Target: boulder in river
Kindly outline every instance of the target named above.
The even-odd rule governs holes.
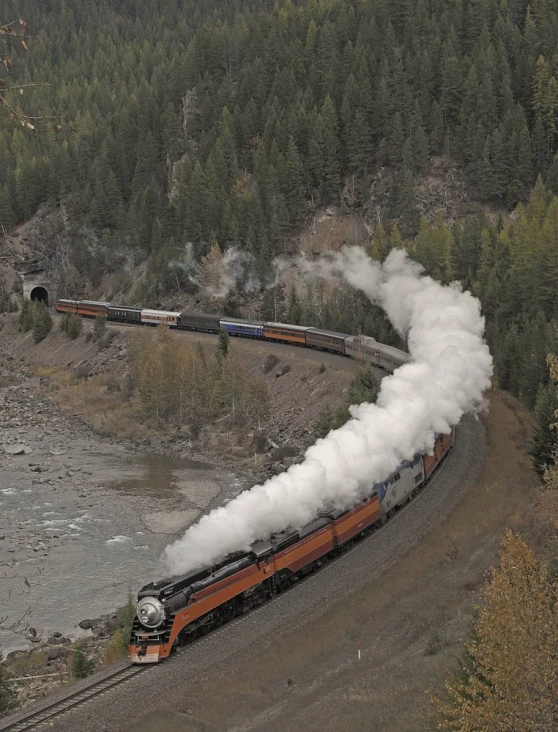
[[[28,454],[32,452],[32,449],[28,446],[20,443],[13,445],[5,445],[4,448],[5,453],[12,456]]]

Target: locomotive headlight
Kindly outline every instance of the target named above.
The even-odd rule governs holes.
[[[160,601],[153,597],[145,597],[139,601],[136,608],[137,616],[141,623],[143,625],[149,628],[155,628],[161,624],[165,617],[165,611],[164,607]]]

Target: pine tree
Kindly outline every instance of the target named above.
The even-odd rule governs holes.
[[[340,167],[338,125],[337,114],[331,97],[329,95],[325,97],[320,116],[321,123],[320,128],[321,135],[320,143],[322,151],[323,167],[323,192],[326,200],[332,200],[336,199],[339,193],[340,183]]]
[[[349,168],[359,174],[363,174],[367,168],[372,167],[372,152],[370,128],[363,109],[357,109],[350,126],[347,144],[347,155]]]
[[[88,656],[86,650],[86,645],[84,641],[78,641],[73,645],[72,650],[70,664],[70,670],[71,676],[75,679],[79,679],[84,678],[92,673],[93,669],[93,661]]]
[[[93,328],[92,339],[95,343],[96,342],[100,341],[104,336],[106,332],[106,318],[98,315],[95,319]]]
[[[553,464],[557,456],[558,442],[558,429],[550,427],[558,421],[556,414],[558,407],[558,396],[556,385],[552,382],[548,384],[540,384],[537,394],[535,409],[536,426],[533,433],[530,450],[530,454],[536,471],[542,476],[546,468]]]
[[[555,689],[558,683],[558,622],[556,600],[557,582],[545,565],[537,560],[523,539],[508,529],[502,540],[499,569],[492,568],[490,582],[482,589],[482,600],[474,625],[474,633],[466,649],[469,660],[464,665],[465,673],[447,681],[447,701],[435,700],[439,720],[437,730],[513,730],[520,729],[555,730],[558,720]]]
[[[397,213],[401,217],[403,226],[404,233],[410,236],[414,235],[417,231],[420,218],[417,206],[415,192],[413,175],[409,168],[403,167],[399,173],[397,179]]]
[[[44,339],[52,329],[53,323],[52,318],[48,309],[43,303],[35,309],[35,314],[33,322],[33,338],[36,344]]]
[[[24,332],[28,332],[33,326],[35,316],[36,304],[30,300],[24,298],[19,315],[18,322],[19,328]]]
[[[300,324],[300,322],[302,315],[302,307],[299,299],[294,284],[291,288],[288,299],[287,308],[287,318],[288,322],[296,325]]]
[[[228,332],[226,328],[221,327],[219,331],[218,340],[216,350],[216,355],[218,360],[222,361],[227,357],[229,344],[229,336]]]
[[[67,321],[66,330],[66,335],[70,340],[74,340],[78,338],[82,330],[83,323],[82,319],[79,315],[75,314],[70,314]]]
[[[285,198],[290,219],[291,224],[295,226],[299,224],[304,211],[304,195],[305,195],[302,164],[300,158],[295,141],[291,134],[288,145],[286,160],[286,169],[288,184],[285,194]]]
[[[285,315],[285,290],[284,285],[280,284],[276,286],[269,287],[265,290],[261,305],[259,317],[264,321],[281,322]]]
[[[453,239],[451,233],[441,218],[437,218],[434,226],[430,226],[424,217],[421,220],[418,235],[412,246],[413,258],[424,266],[426,273],[438,280],[445,283],[451,279],[451,252],[453,244]]]

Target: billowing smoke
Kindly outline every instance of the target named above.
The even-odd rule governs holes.
[[[208,255],[199,262],[195,259],[194,245],[189,242],[185,245],[183,255],[179,258],[169,261],[168,266],[170,270],[175,269],[180,270],[192,284],[197,286],[201,295],[207,298],[218,300],[224,300],[232,293],[239,291],[250,294],[261,290],[261,285],[253,273],[254,267],[254,258],[251,254],[232,247],[222,253],[218,247],[210,250]]]
[[[483,338],[484,322],[478,301],[457,284],[444,286],[421,274],[421,267],[409,260],[403,250],[393,250],[383,265],[370,260],[361,249],[354,247],[305,266],[306,272],[329,277],[342,277],[384,309],[394,326],[406,337],[412,360],[383,379],[376,404],[362,404],[351,408],[351,419],[341,428],[331,432],[308,449],[303,462],[238,496],[227,505],[214,510],[189,529],[182,538],[166,548],[163,559],[167,569],[175,575],[213,564],[234,550],[245,549],[253,542],[290,527],[297,528],[312,520],[320,511],[332,507],[348,508],[364,493],[417,453],[432,450],[436,433],[448,433],[466,412],[477,411],[483,404],[483,393],[490,385],[492,359]]]
[[[219,299],[225,299],[231,293],[240,289],[246,293],[253,293],[258,291],[261,286],[259,282],[250,272],[253,267],[254,256],[232,247],[225,251],[222,257],[206,265],[210,271],[206,280],[200,282],[200,290],[204,295]]]

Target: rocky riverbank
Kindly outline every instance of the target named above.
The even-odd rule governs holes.
[[[125,656],[128,628],[130,604],[116,612],[93,619],[84,619],[77,624],[80,631],[79,639],[73,632],[71,638],[55,631],[45,639],[27,633],[27,637],[31,644],[31,648],[11,651],[7,656],[3,665],[17,698],[17,706],[21,707],[41,699],[61,685],[90,674],[104,666],[117,662]],[[74,654],[80,654],[82,663],[76,664]]]
[[[0,609],[0,648],[6,653],[26,647],[26,630],[34,627],[42,640],[56,631],[70,637],[80,621],[94,613],[100,615],[121,606],[130,592],[135,592],[142,583],[160,574],[159,557],[166,544],[210,506],[234,496],[243,486],[235,473],[205,463],[167,457],[98,437],[77,418],[59,412],[43,395],[41,380],[31,376],[14,361],[0,365]]]
[[[95,667],[120,657],[127,641],[118,636],[119,612],[128,595],[161,573],[158,559],[164,547],[205,511],[229,500],[242,489],[282,471],[300,459],[302,451],[313,439],[313,427],[318,411],[333,399],[341,400],[356,364],[336,356],[273,344],[241,341],[244,359],[268,379],[272,403],[271,416],[257,428],[267,436],[259,454],[235,444],[235,437],[225,433],[216,439],[193,441],[179,429],[124,438],[106,438],[85,424],[79,405],[57,404],[54,381],[66,372],[81,382],[110,371],[125,374],[128,332],[115,329],[116,336],[101,354],[83,336],[69,343],[57,330],[37,346],[27,334],[19,333],[14,316],[2,317],[2,356],[0,365],[0,648],[8,658],[5,666],[22,704],[45,695],[54,687],[71,679],[71,665],[76,639],[84,644],[81,652]],[[215,348],[212,337],[196,334],[206,348]],[[249,443],[255,434],[246,434]]]

